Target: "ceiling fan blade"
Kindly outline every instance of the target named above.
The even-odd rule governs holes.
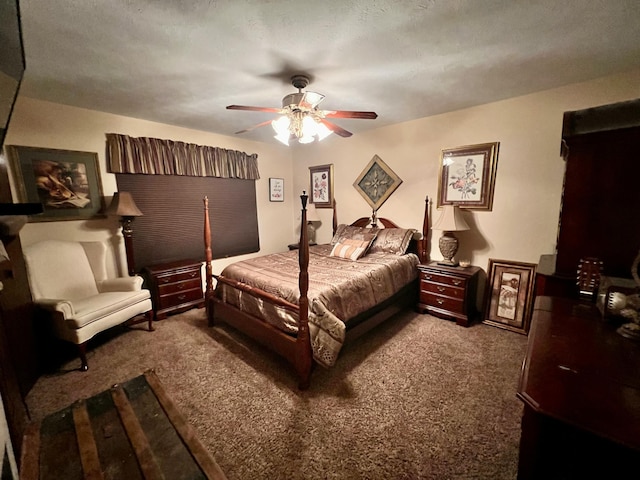
[[[324,112],[326,118],[341,118],[364,119],[376,119],[378,115],[374,112],[360,111],[330,111],[328,110]]]
[[[324,95],[314,92],[306,91],[303,95],[299,103],[299,106],[308,108],[312,109],[316,107],[325,97]]]
[[[281,108],[271,107],[262,107],[250,106],[234,105],[230,105],[225,108],[232,110],[238,110],[257,111],[277,113],[281,113]]]
[[[246,129],[239,131],[235,132],[235,134],[239,134],[251,131],[251,130],[264,126],[268,125],[272,123],[272,120],[268,120],[255,125]]]
[[[352,133],[335,124],[330,122],[323,119],[319,120],[323,124],[334,133],[342,137],[348,137],[352,136]]]

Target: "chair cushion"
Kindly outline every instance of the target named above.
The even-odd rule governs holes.
[[[66,323],[69,328],[79,329],[106,316],[111,315],[118,311],[150,298],[150,292],[146,289],[138,291],[116,292],[108,292],[102,293],[74,301],[73,305],[75,313],[74,318],[66,319]]]

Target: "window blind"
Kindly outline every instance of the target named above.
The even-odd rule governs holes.
[[[118,191],[130,192],[143,216],[134,218],[133,227],[133,246],[136,272],[147,266],[178,260],[192,259],[204,261],[203,227],[204,223],[204,210],[203,197],[208,196],[212,236],[212,251],[214,259],[256,252],[260,249],[258,232],[255,181],[230,178],[200,177],[168,175],[116,174]]]

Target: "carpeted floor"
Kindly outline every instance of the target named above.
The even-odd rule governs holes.
[[[314,370],[310,389],[302,393],[296,389],[297,381],[289,364],[227,327],[207,328],[203,309],[196,309],[156,322],[156,332],[149,333],[140,326],[133,329],[118,328],[94,342],[88,354],[90,370],[85,373],[77,371],[78,359],[64,364],[58,372],[40,378],[26,399],[33,419],[40,419],[81,398],[86,398],[153,368],[168,392],[230,479],[516,479],[522,405],[515,395],[527,337],[479,323],[464,329],[453,322],[411,312],[402,313],[345,348],[335,368]]]

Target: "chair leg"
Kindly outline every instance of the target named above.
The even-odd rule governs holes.
[[[145,313],[145,317],[147,318],[148,322],[148,329],[150,332],[155,330],[153,323],[155,317],[154,312],[154,310],[152,309]]]
[[[78,348],[79,354],[81,361],[81,366],[80,370],[84,372],[88,371],[88,364],[86,354],[86,342],[84,343],[78,344]]]

